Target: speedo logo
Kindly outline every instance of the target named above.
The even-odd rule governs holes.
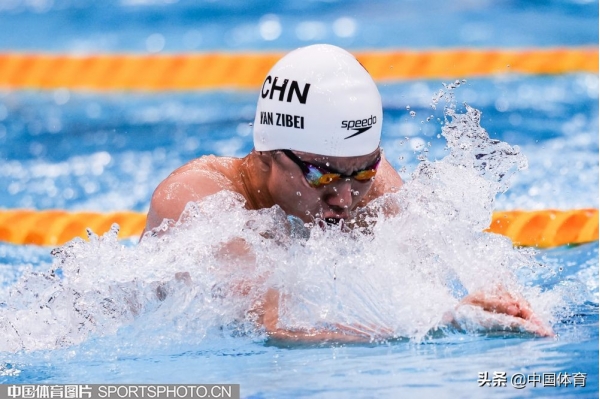
[[[344,139],[348,139],[354,137],[367,131],[375,124],[377,123],[377,117],[372,115],[370,118],[366,119],[350,120],[346,120],[342,121],[341,128],[348,130],[348,131],[353,129],[354,133]]]

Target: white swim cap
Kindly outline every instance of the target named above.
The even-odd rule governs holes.
[[[371,153],[379,146],[382,122],[382,107],[380,94],[372,78],[360,63],[349,52],[332,45],[319,44],[300,48],[291,52],[278,61],[268,74],[262,86],[258,102],[253,129],[255,150],[262,151],[288,149],[329,156],[359,156]]]

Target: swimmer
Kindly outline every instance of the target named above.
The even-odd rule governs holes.
[[[179,168],[159,184],[152,197],[145,232],[158,227],[165,219],[178,220],[186,205],[225,190],[240,194],[245,199],[247,208],[254,210],[279,206],[287,214],[308,222],[327,224],[347,223],[354,212],[386,194],[398,191],[403,186],[400,176],[386,159],[380,144],[383,115],[381,98],[376,85],[364,67],[347,51],[331,45],[311,45],[288,53],[269,71],[260,90],[253,127],[254,149],[243,158],[204,156]],[[320,340],[353,341],[365,338],[348,330],[320,332],[316,331],[298,332],[283,331],[277,328],[278,293],[271,289],[258,309],[263,324],[271,336],[286,339],[310,341]],[[548,331],[530,327],[531,311],[518,312],[513,309],[530,309],[525,302],[503,294],[495,298],[477,293],[463,301],[466,306],[477,306],[485,311],[504,313],[522,321],[522,328],[546,336]],[[230,248],[244,258],[244,244],[233,243]]]
[[[332,223],[348,220],[352,211],[387,193],[399,190],[402,185],[402,179],[386,159],[379,145],[383,120],[381,99],[377,87],[368,73],[350,53],[331,45],[315,45],[296,50],[283,57],[269,72],[261,88],[253,127],[254,149],[243,159],[207,156],[192,161],[175,171],[160,184],[153,195],[147,220],[146,231],[156,227],[165,219],[178,220],[187,203],[199,200],[223,190],[236,192],[245,198],[247,208],[255,210],[279,205],[286,214],[297,217],[305,222],[312,222],[317,219]]]

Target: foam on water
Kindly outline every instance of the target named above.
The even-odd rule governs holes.
[[[430,162],[424,156],[413,176],[398,193],[387,195],[353,216],[366,221],[371,227],[348,230],[342,225],[325,227],[304,225],[277,207],[255,211],[245,209],[242,197],[229,192],[221,192],[199,203],[190,203],[178,223],[163,223],[158,231],[169,230],[167,234],[149,234],[137,245],[124,245],[116,239],[116,228],[100,237],[90,232],[91,241],[74,240],[53,252],[55,258],[51,272],[26,272],[19,281],[2,292],[0,314],[0,351],[38,350],[64,348],[102,337],[121,336],[113,345],[152,347],[182,343],[191,345],[204,342],[210,335],[247,336],[258,341],[266,338],[263,328],[257,325],[254,310],[271,287],[280,290],[279,326],[288,329],[353,327],[376,340],[404,337],[418,341],[431,338],[431,331],[455,332],[443,326],[443,319],[467,294],[500,286],[524,296],[543,320],[551,323],[565,304],[582,298],[568,298],[564,290],[542,291],[539,285],[523,283],[517,276],[538,274],[546,269],[534,259],[533,250],[515,249],[508,238],[483,232],[490,222],[496,194],[508,188],[510,176],[527,163],[517,148],[490,138],[480,124],[480,111],[465,105],[465,112],[457,112],[452,96],[455,85],[436,95],[435,103],[444,96],[448,103],[442,134],[448,141],[448,155],[441,161]],[[485,330],[481,315],[466,312],[456,316],[461,328],[470,332]],[[504,320],[498,315],[495,323],[502,324]]]

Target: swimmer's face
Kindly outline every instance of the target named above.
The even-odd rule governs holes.
[[[296,151],[292,152],[297,157],[295,161],[281,151],[272,151],[273,163],[272,173],[269,180],[269,190],[274,201],[288,214],[296,216],[306,222],[310,222],[317,218],[333,223],[343,219],[349,219],[351,209],[355,209],[371,188],[374,178],[363,179],[361,172],[377,166],[381,153],[379,148],[370,154],[356,157],[335,157],[318,155]],[[339,173],[343,176],[328,184],[323,184],[316,187],[308,181],[302,169],[298,164],[298,160],[311,165],[323,172]]]

